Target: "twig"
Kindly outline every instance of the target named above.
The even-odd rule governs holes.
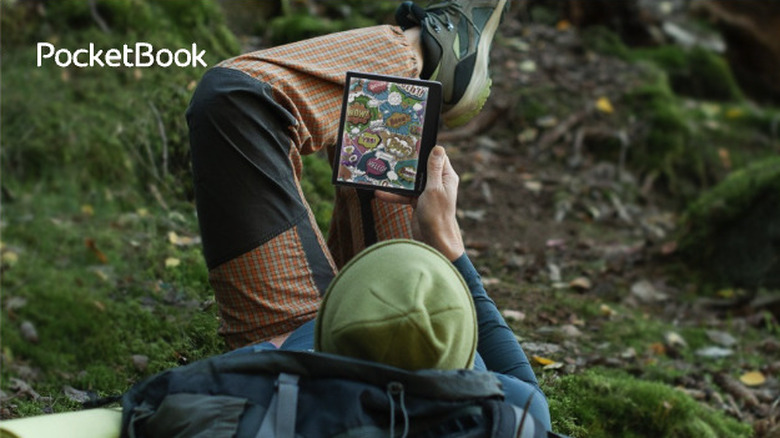
[[[100,15],[97,8],[96,0],[89,0],[90,13],[92,17],[104,33],[112,33],[110,28],[105,21]]]
[[[740,400],[748,407],[756,407],[760,404],[757,398],[753,392],[746,388],[739,382],[734,379],[730,376],[724,373],[716,373],[714,377],[715,382],[728,393]]]
[[[618,183],[622,181],[625,169],[625,165],[627,153],[630,146],[630,143],[628,135],[625,130],[620,129],[616,134],[616,136],[620,142],[620,152],[617,172],[618,179]]]
[[[152,184],[149,184],[148,186],[151,193],[156,200],[164,210],[169,211],[170,209],[169,207],[163,198],[156,185]]]
[[[590,110],[586,108],[571,115],[569,117],[552,129],[546,132],[542,135],[537,143],[537,150],[545,149],[555,142],[567,132],[571,130],[576,125],[582,121],[590,112]]]
[[[153,112],[155,116],[157,123],[158,130],[161,138],[162,144],[162,175],[163,179],[167,178],[168,172],[168,163],[169,159],[168,146],[168,142],[163,121],[159,112],[153,102],[149,102],[149,105]]]
[[[148,160],[148,166],[150,169],[153,176],[156,180],[161,181],[159,173],[155,164],[154,155],[151,149],[149,141],[143,141],[147,156]]]
[[[450,142],[458,140],[468,139],[486,130],[494,124],[500,115],[505,110],[504,108],[496,107],[489,111],[484,111],[464,126],[453,130],[440,132],[437,137],[437,141],[442,142]]]
[[[574,142],[573,147],[573,152],[572,156],[569,160],[569,166],[573,168],[577,168],[581,164],[582,160],[582,146],[584,141],[585,133],[585,128],[579,128],[576,133]]]

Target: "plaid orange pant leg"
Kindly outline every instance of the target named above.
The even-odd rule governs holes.
[[[398,27],[378,26],[325,36],[243,55],[224,61],[207,73],[197,88],[188,112],[197,208],[206,259],[221,316],[220,332],[232,348],[260,342],[289,331],[314,318],[320,297],[338,268],[373,240],[411,236],[410,210],[407,206],[386,205],[370,199],[361,199],[354,190],[339,189],[327,245],[300,188],[301,166],[300,154],[329,151],[335,146],[346,71],[353,70],[409,77],[418,76],[421,64]]]

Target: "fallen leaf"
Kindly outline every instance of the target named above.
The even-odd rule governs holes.
[[[171,244],[178,246],[190,246],[201,243],[199,237],[180,236],[172,231],[168,233],[168,239]]]
[[[535,194],[539,194],[542,190],[543,187],[541,182],[537,181],[529,180],[531,181],[525,181],[524,183],[524,187],[529,191]]]
[[[570,21],[563,19],[565,20],[560,20],[556,25],[556,30],[561,31],[565,31],[571,28],[572,25]]]
[[[655,342],[650,345],[650,350],[656,355],[665,355],[666,353],[666,347],[663,343],[659,342]]]
[[[614,112],[614,109],[610,101],[607,97],[602,97],[597,100],[596,104],[596,108],[600,111],[604,113],[610,114]]]
[[[101,250],[97,248],[96,242],[91,238],[85,238],[85,246],[96,256],[100,263],[104,264],[108,263],[108,258]]]
[[[97,269],[93,269],[92,272],[94,272],[97,277],[104,281],[109,281],[109,277],[107,273],[105,271]]]
[[[670,331],[670,332],[665,333],[664,337],[667,345],[671,347],[677,348],[678,347],[682,348],[686,348],[687,344],[685,340],[678,333]]]
[[[711,347],[706,347],[696,350],[696,355],[703,357],[714,359],[722,358],[727,357],[733,354],[733,350],[714,346],[709,346]]]
[[[539,356],[533,355],[532,358],[539,364],[544,366],[556,363],[554,360]]]
[[[600,309],[600,311],[604,316],[611,317],[617,314],[617,312],[609,306],[606,304],[601,304]]]
[[[586,277],[579,277],[569,282],[569,286],[577,290],[587,290],[591,289],[592,285],[590,280]]]
[[[555,116],[551,115],[548,115],[537,118],[535,122],[538,127],[547,129],[548,128],[553,128],[558,124],[558,120]]]
[[[748,386],[759,386],[765,383],[766,379],[764,375],[759,371],[752,371],[744,374],[738,379],[744,384]]]
[[[559,267],[555,264],[550,262],[547,265],[551,282],[556,283],[561,282],[561,276],[560,267]]]
[[[173,268],[178,267],[181,263],[180,259],[172,257],[166,258],[164,267],[169,268]]]
[[[537,70],[537,66],[535,61],[531,60],[524,60],[520,65],[520,70],[527,73],[532,73],[536,71]]]
[[[553,370],[562,368],[564,365],[563,363],[559,362],[555,362],[548,365],[543,366],[543,370]]]

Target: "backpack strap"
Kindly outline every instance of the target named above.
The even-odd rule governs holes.
[[[489,372],[469,370],[429,370],[409,371],[373,362],[318,352],[275,350],[252,354],[247,354],[224,361],[213,362],[214,372],[249,373],[265,372],[270,373],[285,373],[297,375],[302,378],[315,377],[344,378],[384,387],[388,381],[397,381],[403,384],[408,394],[453,401],[476,398],[495,397],[502,399],[504,394],[500,381]]]
[[[298,384],[299,376],[285,373],[280,373],[276,383],[276,391],[270,403],[269,408],[265,415],[257,434],[255,438],[294,438],[295,434],[295,429],[299,388]]]

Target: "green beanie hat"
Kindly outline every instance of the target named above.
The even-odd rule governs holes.
[[[353,258],[338,274],[331,283],[321,303],[315,325],[314,350],[373,361],[409,370],[426,369],[460,369],[473,367],[478,335],[475,309],[468,286],[451,262],[433,248],[417,241],[397,239],[381,242],[364,250]]]

